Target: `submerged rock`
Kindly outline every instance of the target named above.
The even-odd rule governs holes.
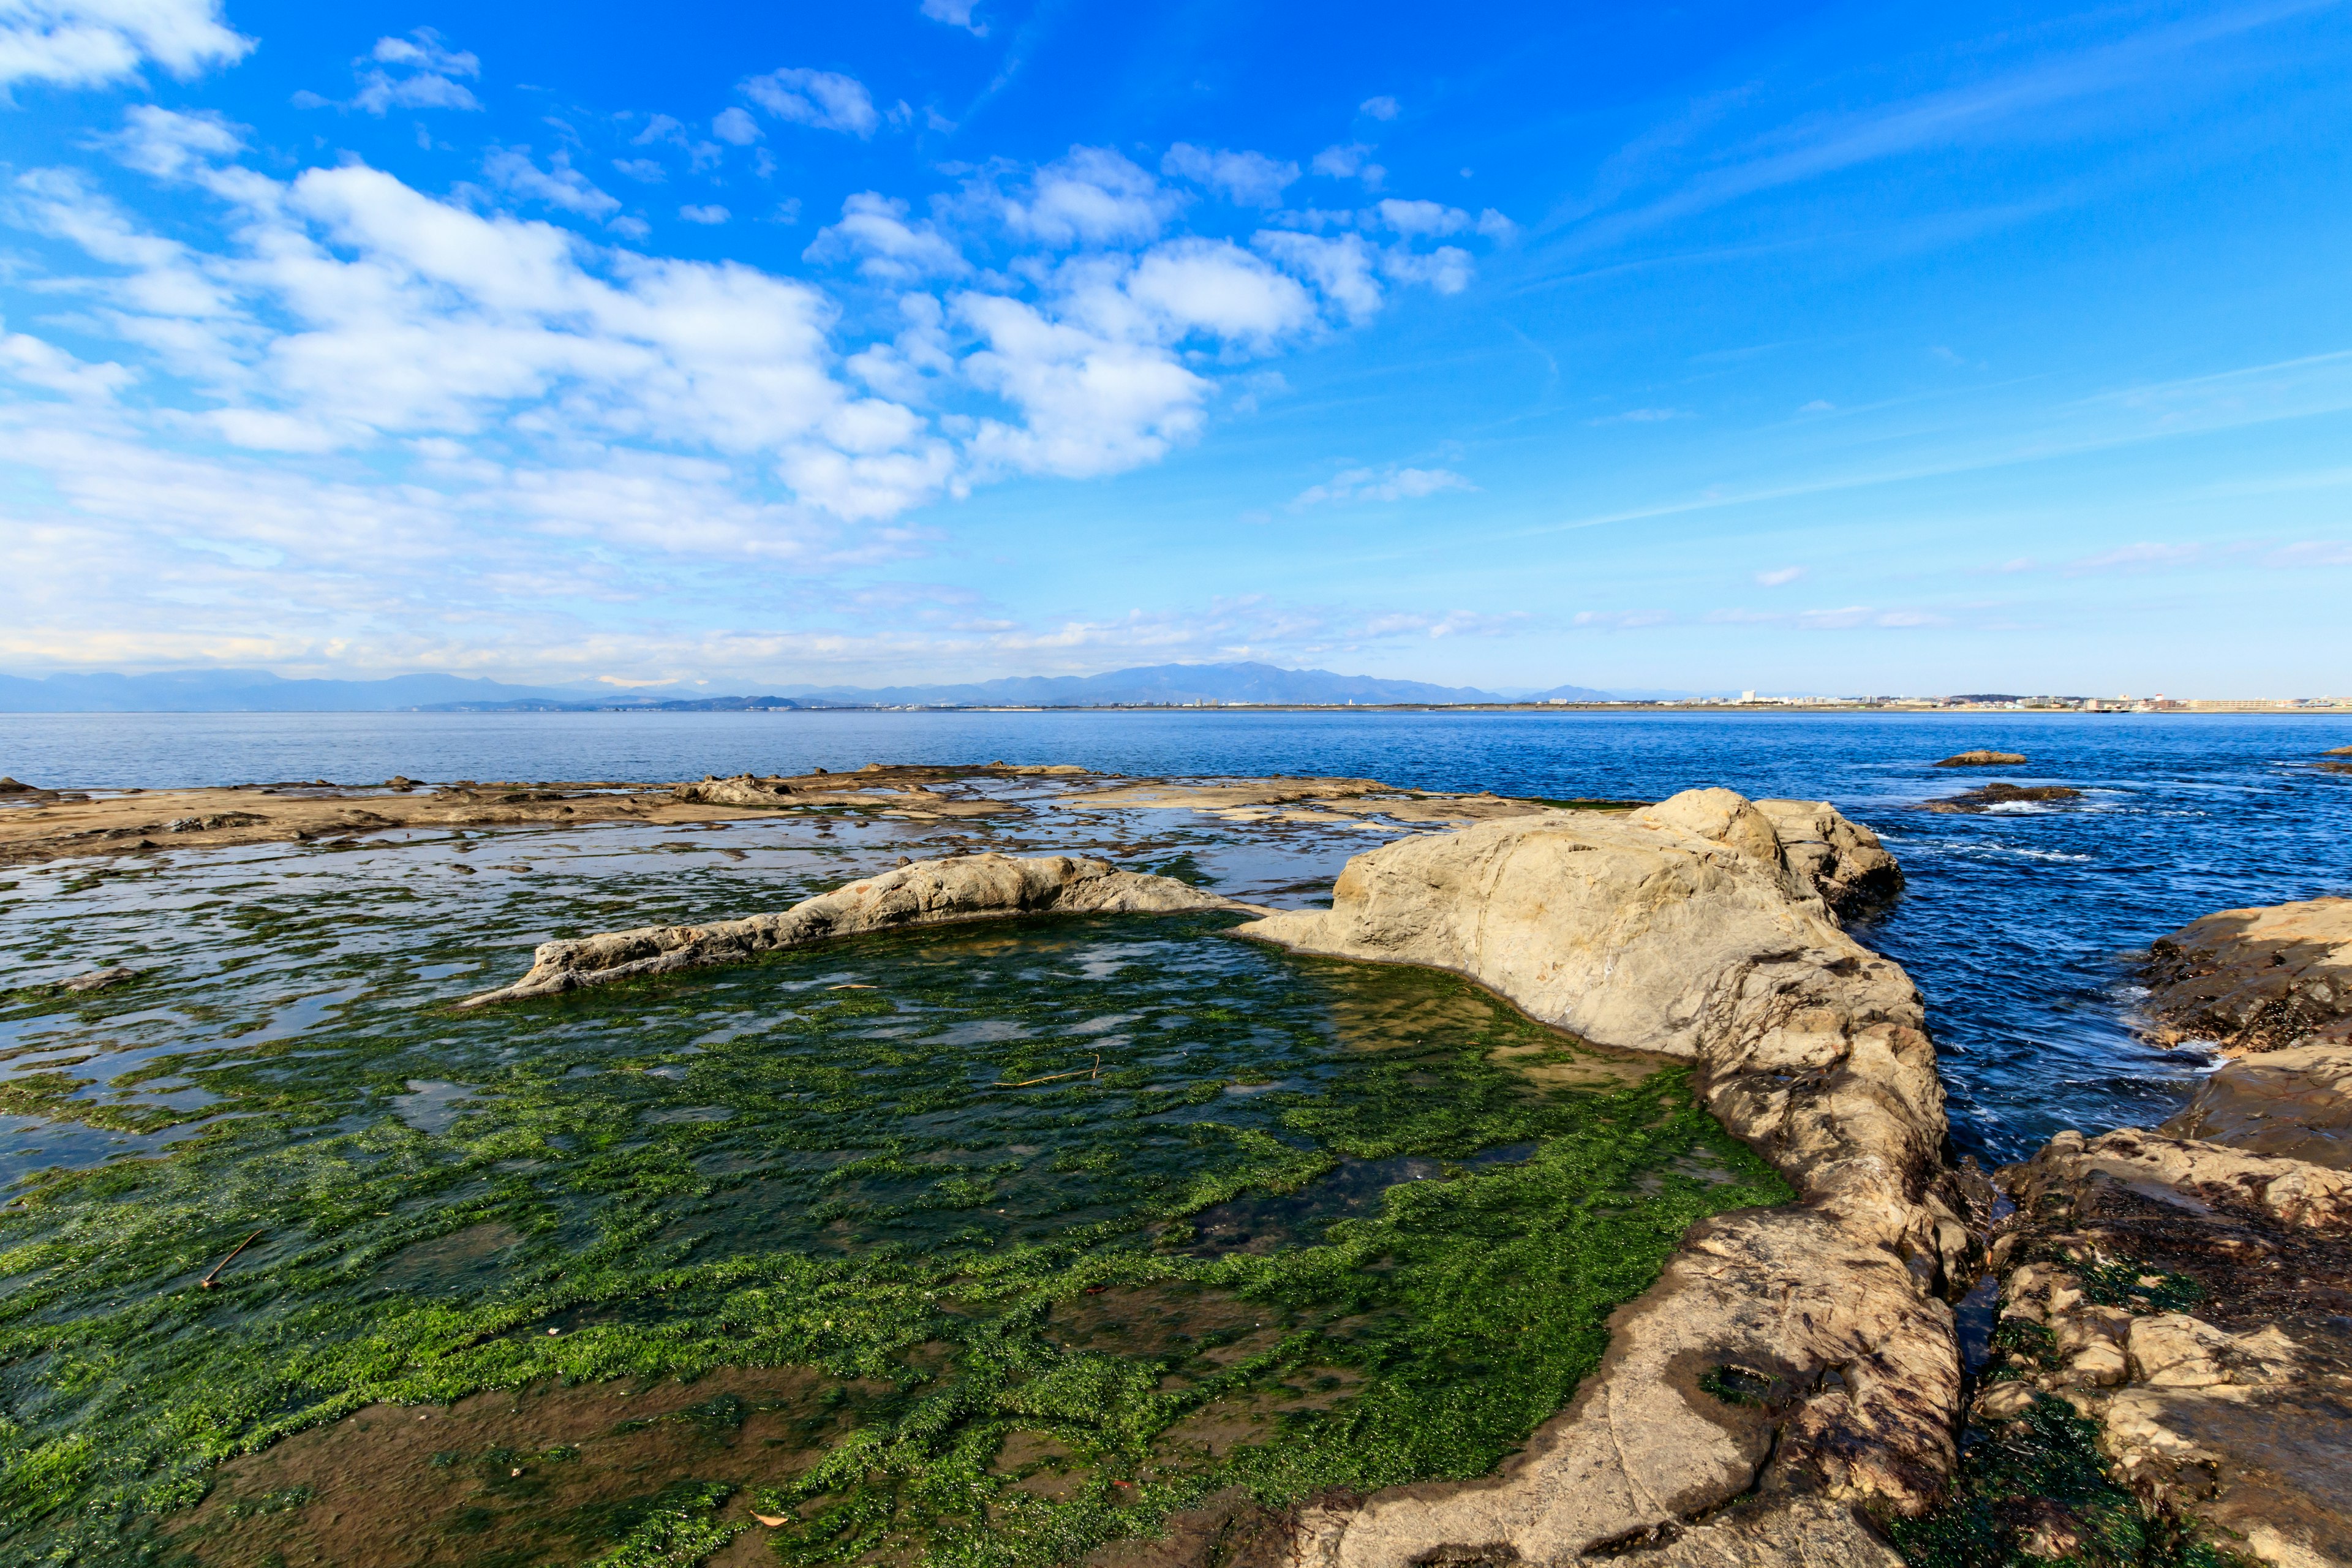
[[[1931,765],[1940,768],[1971,768],[2021,765],[2029,759],[2021,753],[1987,750],[1971,750],[1943,759]]]
[[[917,862],[802,901],[783,911],[696,926],[649,927],[539,944],[530,972],[514,984],[465,998],[457,1005],[472,1007],[684,969],[740,962],[768,952],[866,931],[1042,913],[1164,912],[1252,908],[1169,878],[1118,870],[1101,859],[1057,856],[1018,859],[993,853]]]
[[[118,965],[75,976],[60,983],[62,990],[72,993],[84,993],[104,989],[136,979],[142,972],[128,965]]]
[[[1705,1102],[1799,1188],[1800,1205],[1718,1216],[1697,1226],[1652,1289],[1618,1313],[1607,1358],[1570,1406],[1495,1475],[1469,1483],[1402,1488],[1309,1520],[1302,1560],[1356,1568],[1400,1568],[1437,1556],[1548,1563],[1662,1531],[1756,1489],[1781,1499],[1723,1537],[1731,1562],[1806,1562],[1786,1494],[1912,1513],[1927,1506],[1951,1470],[1961,1376],[1951,1312],[1937,1292],[1959,1275],[1972,1246],[1956,1176],[1943,1163],[1944,1104],[1918,994],[1904,972],[1840,931],[1826,897],[1848,852],[1860,881],[1876,840],[1819,802],[1760,805],[1717,788],[1690,791],[1626,816],[1549,811],[1387,845],[1349,860],[1328,910],[1275,914],[1238,931],[1302,951],[1456,970],[1587,1040],[1694,1059]],[[1775,819],[1796,824],[1793,858]]]
[[[1942,813],[1977,813],[1997,805],[2079,799],[2084,792],[2076,787],[2060,785],[2020,786],[1996,781],[1956,796],[1924,803],[1922,809]]]
[[[2257,908],[2231,910],[2209,915],[2152,943],[2147,973],[2151,994],[2148,1005],[2166,1043],[2189,1038],[2212,1039],[2228,1054],[2267,1051],[2299,1043],[2352,1040],[2352,899],[2329,898]]]

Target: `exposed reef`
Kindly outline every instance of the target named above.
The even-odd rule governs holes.
[[[1119,871],[1102,859],[1057,856],[1025,858],[985,854],[918,862],[802,901],[785,910],[703,925],[648,927],[539,944],[530,972],[510,985],[467,997],[461,1007],[555,994],[574,989],[698,967],[742,962],[765,953],[862,932],[1043,913],[1127,913],[1253,908],[1169,878]]]
[[[1691,791],[1624,816],[1558,811],[1492,820],[1456,834],[1403,839],[1351,859],[1327,910],[1275,914],[1239,930],[1304,952],[1457,970],[1587,1040],[1694,1059],[1703,1102],[1798,1188],[1799,1205],[1722,1215],[1695,1227],[1655,1286],[1616,1315],[1609,1355],[1570,1407],[1495,1474],[1475,1482],[1402,1488],[1305,1520],[1302,1561],[1359,1568],[1449,1561],[1560,1562],[1637,1539],[1674,1542],[1675,1560],[1802,1563],[1829,1525],[1867,1541],[1854,1505],[1900,1516],[1927,1508],[1951,1470],[1962,1373],[1945,1288],[1963,1277],[1973,1247],[1960,1178],[1944,1163],[1944,1102],[1918,994],[1900,967],[1858,945],[1839,927],[1827,896],[1880,877],[1876,840],[1819,803],[1778,803],[1769,811],[1726,789]],[[1675,1539],[1695,1518],[1754,1492],[1754,1509]],[[1775,820],[1796,825],[1793,857]]]
[[[1974,1408],[1982,1455],[2028,1451],[2074,1429],[2110,1498],[1979,1500],[1980,1510],[2021,1549],[2065,1557],[2126,1530],[2158,1529],[2229,1551],[2289,1568],[2352,1563],[2352,1216],[2346,1140],[2352,1051],[2345,1037],[2352,900],[2325,900],[2211,914],[2153,944],[2151,1006],[2166,1039],[2206,1038],[2250,1055],[2223,1068],[2160,1132],[2125,1127],[2091,1140],[2069,1131],[1999,1178],[2019,1206],[1992,1247],[2001,1284],[1996,1356]]]
[[[1988,750],[1972,750],[1942,759],[1932,765],[1940,768],[1976,768],[2022,765],[2029,759],[2021,753]]]

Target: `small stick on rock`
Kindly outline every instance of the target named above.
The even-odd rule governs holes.
[[[1010,1088],[1025,1087],[1078,1076],[1083,1073],[1092,1081],[1098,1077],[1100,1058],[1097,1052],[1095,1057],[1093,1067],[1089,1069],[1077,1069],[1015,1082],[996,1082],[987,1087],[994,1088]]]
[[[209,1289],[215,1287],[215,1276],[263,1233],[259,1228],[247,1237],[226,1257],[199,1281],[200,1289]]]

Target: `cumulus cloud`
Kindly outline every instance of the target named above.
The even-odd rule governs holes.
[[[0,4],[0,96],[17,82],[44,81],[65,87],[89,87],[132,78],[150,60],[184,80],[212,66],[235,64],[256,46],[226,26],[220,0],[6,0]]]
[[[152,105],[134,105],[127,111],[125,130],[101,140],[124,164],[156,177],[169,179],[184,175],[194,168],[236,154],[243,147],[242,132],[214,111],[184,114]]]
[[[1182,195],[1160,186],[1152,175],[1113,150],[1076,146],[1063,158],[1036,170],[1025,192],[997,198],[999,216],[1014,235],[1055,247],[1144,242],[1155,238],[1183,205]]]
[[[349,105],[380,117],[393,108],[478,110],[482,105],[457,79],[479,77],[479,60],[473,53],[447,48],[434,30],[421,27],[405,38],[382,37],[362,63],[359,89]]]
[[[726,206],[713,204],[682,205],[677,214],[682,220],[700,225],[710,226],[721,225],[729,221],[731,215]]]
[[[627,177],[646,184],[656,184],[666,182],[667,172],[663,165],[653,159],[617,159],[613,161],[613,169]]]
[[[908,282],[928,277],[961,275],[971,269],[959,249],[929,221],[909,222],[908,204],[868,190],[845,198],[840,221],[821,230],[803,253],[803,259],[827,263],[856,258],[862,274],[880,281]]]
[[[714,117],[711,125],[712,134],[726,142],[739,146],[747,146],[759,140],[761,134],[757,123],[750,114],[740,107],[730,107]]]
[[[1332,239],[1285,230],[1268,230],[1253,236],[1253,246],[1289,269],[1308,279],[1346,321],[1358,323],[1376,313],[1382,300],[1382,290],[1375,274],[1377,252],[1357,235],[1346,235]]]
[[[1381,201],[1374,209],[1381,224],[1407,237],[1434,237],[1454,234],[1471,226],[1474,221],[1466,211],[1427,200],[1401,200],[1392,198]]]
[[[1178,142],[1163,156],[1160,172],[1224,194],[1237,205],[1269,208],[1280,205],[1283,191],[1299,178],[1300,171],[1295,163],[1278,162],[1255,152],[1211,151]]]
[[[866,139],[879,127],[881,118],[866,88],[856,79],[837,73],[793,67],[747,79],[740,89],[756,104],[779,119],[817,129],[834,131]]]
[[[976,37],[985,37],[988,30],[986,25],[974,19],[975,0],[922,0],[919,10],[925,17],[949,25],[967,29]]]
[[[1475,263],[1469,254],[1457,247],[1446,246],[1423,255],[1391,247],[1381,255],[1381,271],[1398,281],[1424,284],[1442,295],[1456,294],[1465,289],[1475,275]]]
[[[1368,190],[1378,190],[1384,183],[1386,172],[1383,167],[1368,160],[1374,148],[1360,142],[1330,146],[1317,154],[1309,165],[1313,173],[1329,177],[1360,179]]]
[[[551,155],[549,168],[542,170],[532,161],[528,145],[497,150],[484,159],[484,173],[498,187],[523,200],[542,202],[556,208],[591,217],[602,217],[617,211],[622,204],[570,166],[568,154],[560,150]]]
[[[1391,502],[1420,499],[1447,491],[1477,489],[1465,477],[1448,469],[1391,466],[1380,468],[1361,468],[1343,470],[1326,482],[1306,489],[1289,503],[1294,510],[1319,505],[1361,502]]]

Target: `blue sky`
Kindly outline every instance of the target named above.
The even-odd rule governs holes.
[[[14,673],[258,665],[292,676],[442,669],[515,679],[747,686],[1076,672],[1177,660],[1250,658],[1488,686],[2252,695],[2352,691],[2352,5],[1583,7],[879,1],[865,5],[475,6],[190,0],[0,0],[0,667]]]

